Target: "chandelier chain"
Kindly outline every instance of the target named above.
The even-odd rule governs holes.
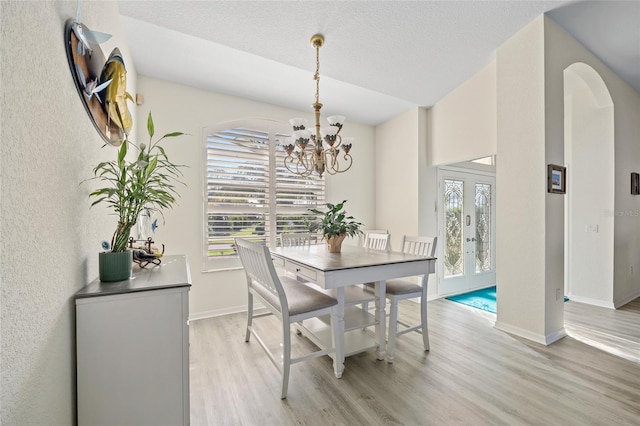
[[[314,78],[316,81],[316,85],[315,102],[319,104],[319,82],[320,78],[319,71],[320,64],[319,59],[319,54],[320,46],[321,45],[317,44],[315,45],[316,49],[316,69],[315,73]]]

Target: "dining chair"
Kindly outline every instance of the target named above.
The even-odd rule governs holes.
[[[436,271],[430,270],[425,276],[421,276],[422,283],[418,284],[406,278],[398,279],[391,279],[386,281],[386,296],[390,303],[389,326],[388,335],[387,358],[388,363],[393,363],[395,354],[396,340],[398,336],[414,331],[418,332],[422,334],[424,350],[426,351],[430,349],[428,333],[427,314],[427,297],[426,295],[428,274]],[[434,257],[437,243],[437,237],[417,236],[404,236],[402,243],[402,252],[417,255],[429,257]],[[416,298],[420,296],[420,305],[421,323],[417,325],[411,325],[398,319],[398,301],[406,299]],[[400,323],[405,328],[401,330],[397,330]],[[373,283],[366,283],[367,286],[372,287]]]
[[[366,235],[364,246],[366,248],[380,250],[388,251],[390,244],[390,239],[391,235],[387,233],[375,233],[371,232]]]
[[[249,342],[250,336],[254,335],[259,344],[282,375],[281,399],[285,399],[287,395],[290,365],[335,352],[337,331],[336,308],[338,303],[336,299],[313,289],[287,276],[278,276],[273,263],[269,249],[265,246],[240,238],[235,238],[236,247],[246,274],[248,290],[248,299],[247,322],[245,341]],[[330,314],[333,347],[308,354],[295,358],[291,358],[291,324],[310,318],[322,316]],[[280,320],[282,327],[282,354],[274,354],[259,335],[253,324],[253,319],[273,315]],[[263,304],[267,311],[258,314],[254,313],[254,296]],[[334,356],[334,368],[336,368],[337,356]]]
[[[307,232],[301,232],[299,233],[284,233],[280,234],[281,245],[282,247],[295,246],[299,246],[310,245],[311,239],[311,233]]]
[[[288,233],[280,233],[280,242],[282,247],[310,246],[311,242],[311,233],[307,232],[292,232]],[[276,271],[278,275],[284,275],[290,276],[297,279],[301,282],[306,281],[305,279],[298,279],[297,275],[290,271],[286,271],[282,265],[276,264]]]
[[[369,306],[369,302],[376,302],[376,297],[372,295],[375,283],[366,283],[356,286],[362,290],[351,297],[353,304],[362,304],[362,309],[368,312]],[[371,232],[366,235],[365,244],[365,248],[388,251],[390,247],[390,241],[391,235],[383,231],[383,233],[377,233]]]
[[[367,247],[367,238],[368,234],[388,234],[388,230],[379,230],[365,229],[367,230],[362,230],[362,234],[360,236],[360,245],[363,247]]]

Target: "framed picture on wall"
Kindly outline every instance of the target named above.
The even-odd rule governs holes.
[[[553,193],[566,194],[566,167],[557,165],[549,164],[548,167],[548,192]]]
[[[631,174],[631,194],[634,195],[639,195],[640,193],[640,174],[633,172]]]

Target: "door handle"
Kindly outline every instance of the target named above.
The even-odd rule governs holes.
[[[466,241],[469,242],[474,242],[476,241],[475,237],[471,237],[473,238],[466,238]]]

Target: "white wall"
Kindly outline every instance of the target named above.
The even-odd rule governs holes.
[[[544,19],[545,40],[545,94],[547,151],[555,158],[562,158],[563,145],[561,142],[564,134],[563,101],[563,71],[571,65],[578,62],[587,64],[599,74],[611,96],[614,106],[615,165],[614,254],[614,284],[613,305],[617,307],[640,296],[640,213],[640,196],[630,195],[630,172],[639,172],[640,156],[640,94],[623,81],[548,17]],[[546,247],[557,246],[559,241],[555,241]]]
[[[375,219],[376,229],[387,229],[391,235],[391,248],[395,249],[400,247],[401,240],[403,235],[418,235],[419,217],[418,201],[420,196],[419,189],[419,125],[420,109],[414,108],[376,127],[375,133],[376,151],[375,184],[376,196]]]
[[[246,285],[242,270],[213,272],[203,272],[204,246],[204,149],[203,128],[238,119],[263,118],[286,122],[292,117],[303,116],[313,120],[313,111],[295,111],[245,99],[204,91],[139,75],[138,92],[144,95],[145,101],[138,112],[143,118],[151,111],[155,121],[157,133],[180,131],[190,134],[173,140],[165,146],[172,161],[187,165],[185,172],[185,187],[180,189],[180,198],[177,206],[165,213],[166,224],[156,231],[155,242],[165,245],[167,254],[187,254],[191,270],[193,284],[190,295],[190,318],[197,318],[239,311],[246,309]],[[372,127],[347,121],[341,133],[356,138],[352,152],[354,163],[350,170],[342,174],[327,177],[327,198],[329,202],[339,202],[347,198],[346,210],[369,228],[375,225],[374,163],[375,159],[374,131]],[[139,128],[138,139],[146,137],[145,128]],[[356,240],[345,243],[354,244]]]
[[[418,205],[418,235],[437,235],[437,211],[436,207],[437,189],[437,168],[429,166],[429,147],[430,141],[431,109],[424,109],[420,108],[418,118],[418,162],[418,190],[419,194]],[[434,289],[435,294],[435,285],[430,285],[430,289]]]
[[[610,92],[615,106],[615,211],[638,211],[638,200],[629,195],[629,174],[639,162],[637,143],[640,133],[639,122],[638,94],[609,70],[588,51],[548,18],[540,16],[501,46],[497,51],[498,129],[498,148],[497,185],[499,192],[497,210],[498,314],[496,327],[543,343],[550,343],[563,336],[564,308],[562,293],[564,286],[564,196],[546,193],[546,164],[564,164],[564,70],[575,62],[587,63],[599,73]],[[628,271],[637,266],[639,252],[638,217],[615,216],[614,300],[616,304],[639,295],[638,282]]]
[[[438,234],[440,247],[444,244],[443,235],[437,227],[437,213],[436,208],[438,201],[437,166],[468,162],[463,167],[470,168],[479,168],[479,166],[469,162],[469,160],[495,155],[497,151],[496,84],[496,63],[495,59],[484,68],[429,109],[427,161],[428,161],[427,176],[421,181],[429,183],[420,193],[426,196],[424,211],[430,212],[426,215],[429,222],[427,234]],[[430,280],[429,299],[437,298],[437,284],[442,278],[438,273]]]
[[[543,18],[539,17],[502,45],[497,52],[497,151],[496,186],[498,191],[496,218],[497,226],[496,247],[497,275],[497,316],[496,327],[541,342],[546,342],[545,312],[546,228],[545,216],[546,190],[544,76],[544,33]],[[551,195],[557,197],[562,203],[562,196]]]
[[[97,276],[97,259],[101,241],[110,238],[116,223],[99,208],[89,209],[89,186],[79,186],[80,181],[90,177],[93,165],[114,155],[115,149],[99,149],[104,144],[85,111],[74,84],[65,53],[64,30],[66,20],[75,17],[77,2],[30,1],[26,2],[2,2],[0,51],[2,84],[0,166],[2,179],[0,215],[2,294],[1,305],[2,409],[0,422],[6,425],[67,425],[75,423],[75,398],[74,293]],[[101,48],[107,56],[116,45],[122,50],[128,69],[128,86],[135,89],[135,74],[120,27],[117,2],[83,2],[82,21],[91,29],[110,33],[115,36]]]
[[[404,234],[437,235],[437,166],[459,162],[496,154],[496,65],[494,60],[483,69],[428,110],[418,108],[410,110],[376,127],[376,228],[388,229],[392,235],[392,248],[398,248]],[[428,297],[432,299],[437,297],[436,274],[430,278]]]
[[[403,235],[436,235],[436,213],[435,206],[437,191],[435,168],[428,167],[428,150],[430,110],[415,108],[397,116],[376,127],[376,229],[388,229],[391,235],[391,250],[400,250]],[[437,277],[433,275],[429,278],[428,299],[436,298],[437,294],[435,282]]]
[[[496,64],[495,59],[483,69],[434,105],[431,109],[431,142],[429,146],[429,165],[445,165],[495,155],[497,147],[496,128]]]

